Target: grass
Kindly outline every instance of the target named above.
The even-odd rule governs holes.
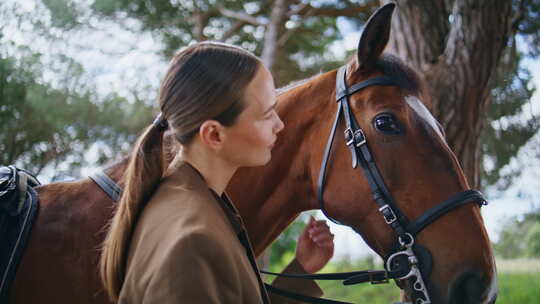
[[[521,259],[517,260],[497,260],[499,293],[497,301],[497,304],[535,304],[540,303],[540,259]],[[393,283],[378,285],[363,284],[351,286],[343,286],[336,282],[319,281],[319,284],[325,292],[325,297],[338,300],[356,303],[387,304],[393,303],[399,301],[399,288]],[[352,265],[335,265],[325,268],[324,272],[341,271],[349,271],[352,269],[365,269],[374,267],[364,267],[367,265]]]
[[[511,272],[507,273],[499,273],[499,293],[497,301],[497,304],[512,304],[516,303],[523,304],[533,303],[535,304],[540,303],[540,272]]]

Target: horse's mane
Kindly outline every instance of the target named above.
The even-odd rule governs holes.
[[[404,90],[410,94],[418,95],[422,94],[424,86],[422,84],[421,79],[415,70],[404,63],[401,59],[396,56],[388,54],[384,54],[378,61],[375,67],[385,75],[392,77],[397,83],[398,87]]]
[[[299,80],[295,80],[291,82],[283,87],[277,89],[277,94],[278,96],[286,92],[304,84],[317,76],[322,73],[318,73],[320,74],[317,74],[307,78]]]
[[[416,71],[404,63],[401,59],[394,55],[389,54],[385,54],[380,57],[376,65],[377,70],[388,76],[392,77],[397,83],[398,87],[410,94],[418,95],[422,94],[423,88],[424,87]],[[286,92],[304,84],[319,75],[320,73],[307,78],[293,81],[282,87],[277,89],[278,96]],[[351,64],[352,60],[348,62]]]

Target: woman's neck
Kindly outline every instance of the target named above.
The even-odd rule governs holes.
[[[203,147],[193,142],[189,147],[183,147],[181,152],[182,159],[192,165],[203,177],[210,188],[217,194],[221,196],[235,172],[236,172],[237,168],[232,166]]]

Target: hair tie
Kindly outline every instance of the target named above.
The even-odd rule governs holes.
[[[153,122],[152,124],[156,127],[161,131],[163,131],[167,129],[168,127],[169,126],[167,121],[162,112],[160,112]]]

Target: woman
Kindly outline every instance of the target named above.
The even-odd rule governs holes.
[[[125,188],[104,244],[100,263],[102,280],[112,300],[124,303],[253,303],[285,302],[283,298],[269,297],[264,289],[242,221],[237,211],[223,192],[238,167],[264,165],[270,160],[272,147],[283,125],[275,110],[276,97],[272,76],[257,58],[245,50],[225,44],[205,42],[192,45],[174,57],[162,84],[159,97],[161,113],[153,124],[147,128],[137,141],[124,178]],[[333,254],[333,236],[324,222],[311,219],[309,225],[300,237],[296,258],[284,271],[291,272],[315,272],[324,266]],[[162,139],[165,129],[170,129],[183,148],[168,168],[162,168]],[[321,296],[321,291],[313,281],[289,282],[285,279],[276,279],[273,286],[284,286],[314,296]]]

